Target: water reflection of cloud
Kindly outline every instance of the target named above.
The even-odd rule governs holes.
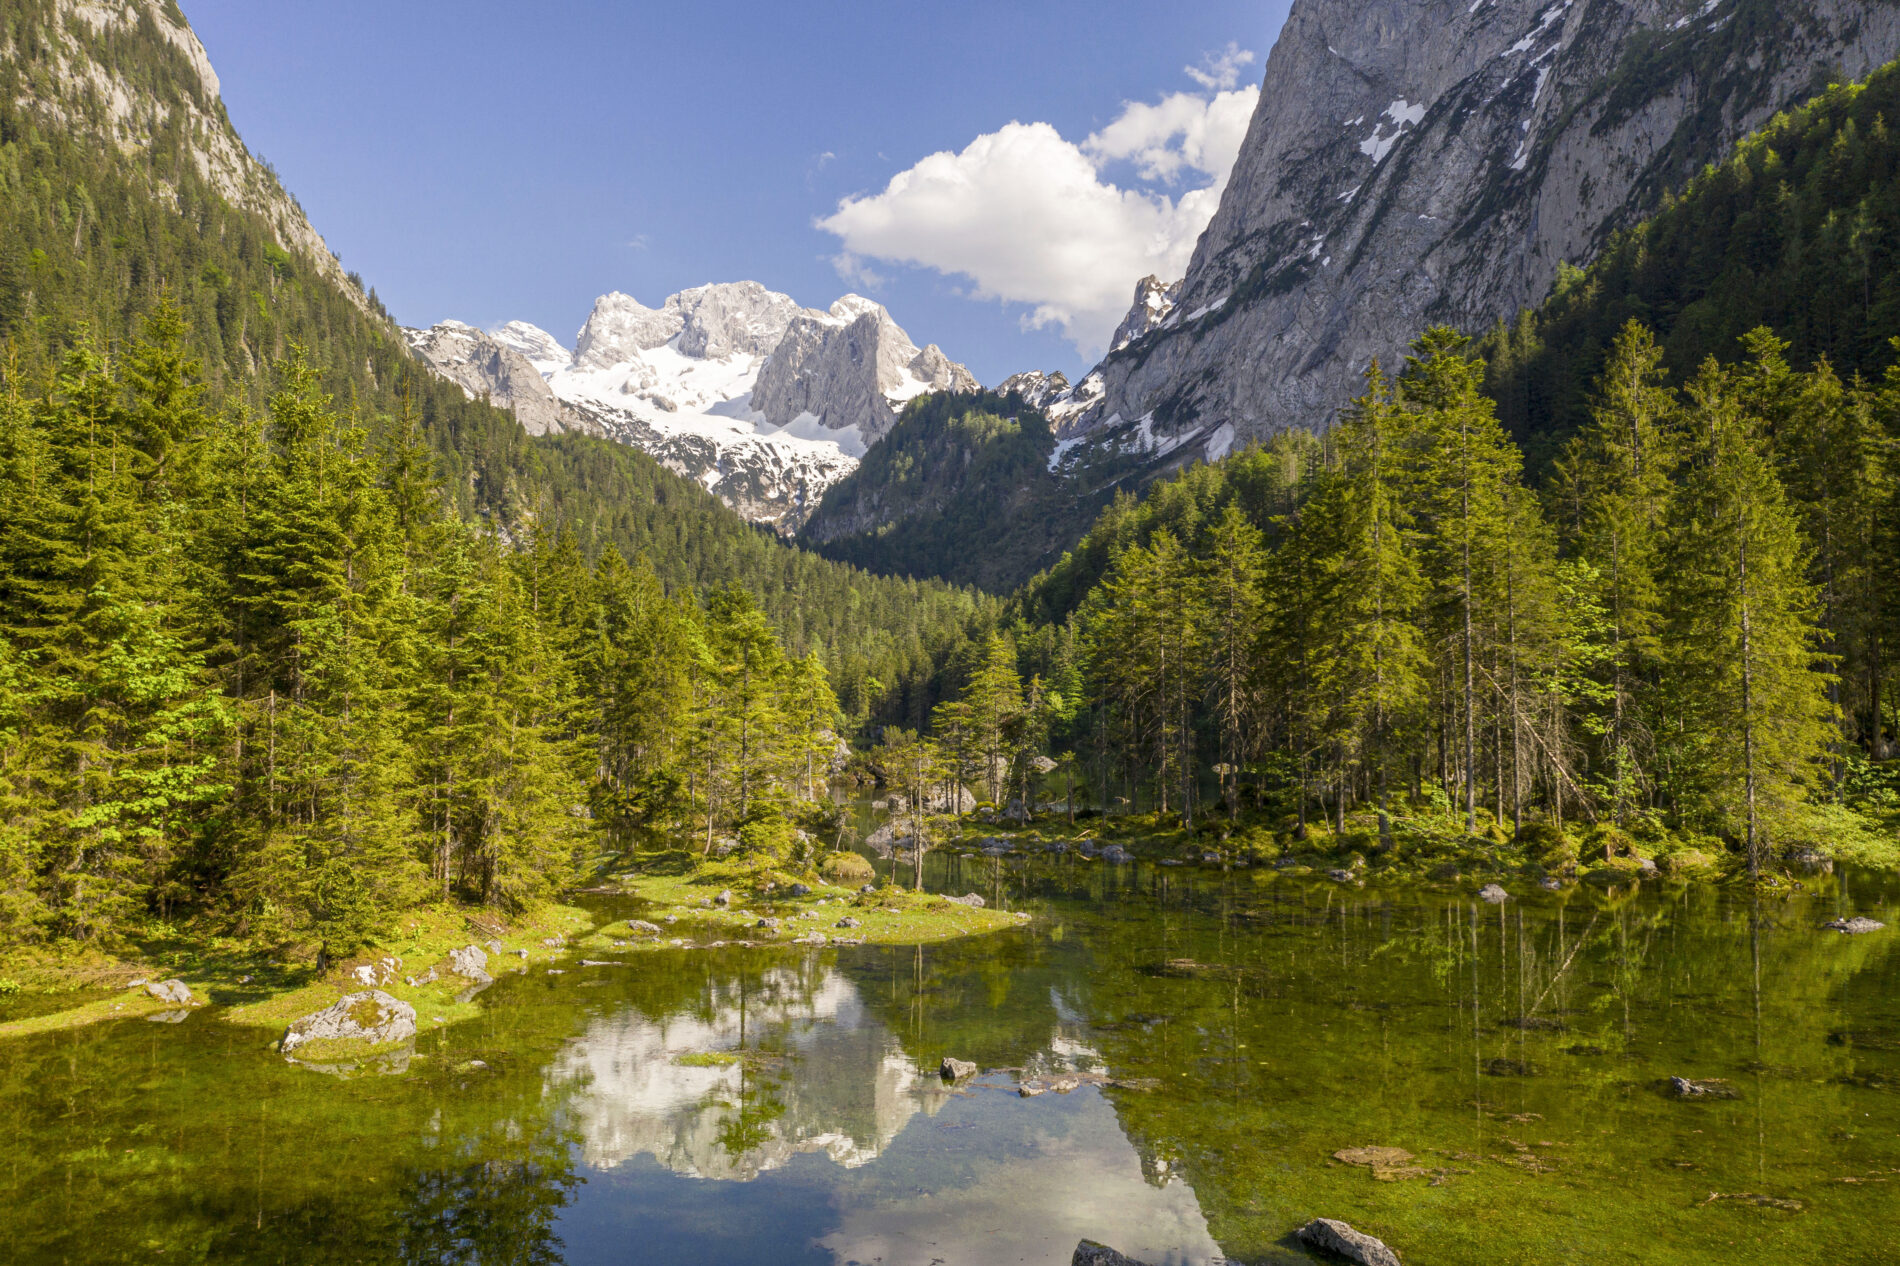
[[[920,1075],[893,1037],[870,1017],[851,982],[835,971],[805,972],[788,967],[745,982],[717,982],[703,1012],[652,1018],[632,1011],[597,1020],[557,1058],[549,1074],[552,1084],[576,1088],[567,1112],[582,1139],[582,1160],[596,1169],[612,1168],[644,1152],[678,1174],[746,1182],[802,1153],[821,1152],[848,1169],[873,1160],[918,1111],[932,1111],[943,1102],[940,1082]],[[784,1058],[704,1067],[680,1063],[680,1057],[743,1050],[779,1053]]]
[[[920,1141],[920,1150],[940,1155],[910,1156],[911,1132],[901,1143],[909,1176],[918,1168],[959,1175],[954,1185],[932,1185],[926,1197],[910,1189],[889,1190],[868,1171],[834,1199],[841,1218],[837,1229],[819,1242],[840,1262],[879,1263],[883,1266],[930,1266],[934,1263],[1066,1262],[1079,1239],[1096,1239],[1155,1266],[1206,1266],[1223,1260],[1191,1188],[1177,1179],[1159,1185],[1144,1181],[1140,1156],[1121,1130],[1111,1104],[1091,1090],[1065,1100],[1024,1102],[998,1096],[974,1105],[976,1124],[969,1130]],[[996,1131],[1013,1135],[1011,1146],[999,1149],[983,1137]],[[1016,1123],[1041,1122],[1056,1128],[1012,1130],[1011,1113]]]

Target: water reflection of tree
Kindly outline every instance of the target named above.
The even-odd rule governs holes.
[[[560,1212],[572,1199],[573,1189],[582,1181],[574,1174],[569,1148],[551,1137],[535,1147],[533,1158],[483,1161],[454,1167],[416,1172],[404,1187],[395,1261],[418,1266],[555,1266],[564,1261],[564,1247],[555,1229]]]

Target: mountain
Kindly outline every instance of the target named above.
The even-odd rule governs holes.
[[[461,387],[469,399],[485,399],[496,408],[510,411],[531,437],[567,431],[600,434],[599,429],[565,406],[556,396],[533,361],[514,345],[459,322],[447,321],[427,331],[404,329],[409,347],[443,377]]]
[[[1864,0],[1297,0],[1269,59],[1258,109],[1218,210],[1177,287],[1145,281],[1117,343],[1098,369],[1103,393],[1058,430],[1065,437],[1117,438],[1135,429],[1219,447],[1286,428],[1326,426],[1375,356],[1391,365],[1418,330],[1441,322],[1477,332],[1545,296],[1563,264],[1584,262],[1746,134],[1833,80],[1861,77],[1900,54],[1900,7]]]
[[[1019,376],[1013,393],[949,392],[928,395],[911,403],[885,438],[868,452],[857,469],[830,488],[797,539],[825,557],[896,575],[934,577],[1006,593],[1060,559],[1065,548],[1086,530],[1109,499],[1115,480],[1092,467],[1087,473],[1063,469],[1064,447],[1055,440],[1048,419],[1019,389],[1046,394],[1061,376],[1047,378]]]
[[[932,345],[920,350],[880,304],[849,294],[824,311],[801,308],[791,297],[749,281],[705,286],[672,295],[657,309],[616,291],[599,299],[569,352],[550,333],[515,321],[488,335],[455,321],[408,333],[410,343],[440,374],[514,412],[531,434],[573,429],[642,449],[676,473],[703,485],[747,518],[790,534],[808,519],[826,489],[854,470],[867,449],[889,432],[905,402],[931,392],[976,390],[974,377]],[[523,380],[524,370],[543,380],[538,387]]]
[[[570,364],[573,355],[537,330],[505,326],[493,343],[528,360],[532,375],[463,326],[426,341],[447,361],[461,361],[460,382],[430,371],[365,282],[345,270],[265,163],[251,154],[228,117],[204,50],[169,0],[9,0],[0,19],[0,349],[0,395],[17,383],[37,394],[77,348],[117,353],[163,300],[177,307],[214,416],[257,415],[281,385],[281,365],[299,347],[333,399],[347,403],[372,447],[405,440],[411,426],[431,448],[441,502],[502,541],[522,543],[570,530],[587,558],[611,548],[647,558],[672,594],[736,586],[754,595],[794,652],[819,651],[849,714],[917,726],[942,693],[944,663],[994,622],[997,603],[962,590],[871,575],[790,547],[640,450],[590,435],[585,415],[538,435],[489,401],[539,398],[532,379]]]
[[[1728,363],[1742,354],[1741,336],[1764,325],[1788,342],[1788,362],[1803,370],[1824,359],[1843,380],[1881,381],[1897,361],[1892,336],[1900,324],[1900,146],[1888,121],[1900,118],[1900,65],[1895,63],[1856,85],[1834,87],[1742,143],[1730,158],[1695,178],[1649,221],[1617,235],[1587,271],[1569,270],[1545,304],[1495,328],[1479,345],[1488,365],[1487,392],[1534,467],[1544,467],[1591,418],[1595,387],[1614,339],[1632,318],[1652,327],[1675,380],[1687,380],[1710,356]]]

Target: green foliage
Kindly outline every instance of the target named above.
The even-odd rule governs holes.
[[[1611,869],[1639,869],[1657,841],[1700,841],[1676,869],[1712,866],[1728,839],[1760,864],[1804,838],[1847,769],[1865,791],[1845,810],[1863,827],[1838,836],[1849,852],[1879,818],[1878,795],[1853,753],[1885,750],[1893,697],[1876,649],[1894,626],[1892,541],[1872,524],[1894,497],[1888,445],[1873,427],[1897,389],[1847,388],[1825,368],[1797,374],[1765,331],[1750,337],[1743,366],[1708,365],[1682,400],[1647,329],[1623,330],[1584,431],[1571,442],[1541,500],[1524,482],[1521,458],[1481,390],[1485,367],[1450,330],[1423,335],[1394,387],[1378,372],[1298,480],[1272,480],[1295,504],[1259,525],[1217,471],[1188,475],[1141,507],[1120,506],[1105,515],[1097,541],[1125,538],[1071,624],[1018,629],[1018,657],[1054,664],[1073,645],[1083,670],[1054,737],[1099,807],[1141,803],[1191,824],[1209,772],[1229,798],[1242,788],[1294,838],[1326,833],[1359,848],[1494,848],[1515,837],[1527,861],[1560,870],[1579,860],[1571,822],[1597,822],[1581,853]],[[952,748],[973,728],[971,692],[940,712],[939,733]],[[1047,587],[1018,599],[1026,613],[1056,592]],[[1190,525],[1197,545],[1187,550],[1168,524]]]
[[[1649,220],[1616,236],[1582,277],[1567,273],[1547,304],[1491,332],[1482,349],[1491,366],[1487,386],[1508,426],[1540,469],[1558,455],[1565,440],[1589,424],[1593,390],[1625,325],[1635,320],[1656,331],[1667,367],[1679,377],[1692,373],[1709,355],[1729,359],[1743,333],[1767,325],[1789,340],[1796,364],[1827,360],[1844,376],[1877,377],[1894,358],[1887,341],[1900,326],[1900,185],[1900,151],[1889,122],[1900,117],[1900,67],[1888,66],[1858,85],[1832,87],[1741,143],[1727,160],[1696,175]]]
[[[793,660],[745,590],[719,591],[706,605],[667,598],[645,559],[630,567],[611,548],[589,567],[570,533],[514,551],[450,513],[432,482],[413,426],[381,445],[334,405],[301,353],[285,362],[265,416],[212,417],[176,311],[163,305],[117,367],[78,347],[43,397],[25,398],[12,378],[0,387],[0,677],[0,862],[8,882],[0,932],[7,938],[120,936],[150,914],[188,914],[253,936],[313,938],[337,957],[368,943],[395,913],[447,896],[517,912],[547,902],[595,851],[623,852],[654,835],[733,826],[752,853],[803,862],[785,808],[820,795],[841,716],[819,656]]]
[[[870,862],[857,854],[848,852],[835,852],[826,856],[820,868],[822,875],[833,882],[850,886],[859,886],[875,881],[875,871]]]
[[[830,489],[800,537],[826,556],[890,575],[933,577],[1003,593],[1051,562],[1084,530],[1106,502],[1106,495],[1090,493],[1047,467],[1056,442],[1043,415],[1017,398],[979,392],[933,394],[911,402],[885,438],[869,450],[857,469]]]
[[[522,540],[555,540],[564,528],[588,562],[616,548],[625,560],[645,556],[666,593],[678,598],[737,584],[751,594],[797,656],[818,653],[850,719],[922,724],[945,692],[945,666],[970,636],[981,637],[996,620],[998,603],[965,590],[876,576],[791,548],[635,449],[575,434],[529,438],[512,418],[422,369],[377,301],[281,239],[269,215],[235,206],[198,170],[189,136],[167,124],[138,151],[98,143],[97,102],[70,98],[19,58],[0,59],[0,341],[17,358],[8,378],[38,394],[81,345],[104,357],[135,342],[143,321],[168,297],[182,322],[181,345],[201,367],[204,408],[263,410],[276,386],[273,366],[300,345],[321,391],[345,405],[373,448],[397,441],[419,445],[433,487],[459,517]],[[179,50],[147,22],[98,34],[78,23],[69,32],[88,56],[175,113],[187,101],[220,116]],[[35,0],[7,19],[15,46],[32,47],[57,10]],[[264,194],[295,206],[266,172]],[[64,124],[40,106],[58,105]]]

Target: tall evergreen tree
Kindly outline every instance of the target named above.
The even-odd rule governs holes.
[[[1668,561],[1671,673],[1681,721],[1674,739],[1683,773],[1681,794],[1692,797],[1699,812],[1744,838],[1751,875],[1759,873],[1773,828],[1785,822],[1818,778],[1832,732],[1814,589],[1806,576],[1807,551],[1769,454],[1760,419],[1745,414],[1738,376],[1710,361],[1689,388],[1690,468],[1671,511]]]

